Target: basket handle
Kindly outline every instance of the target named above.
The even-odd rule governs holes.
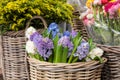
[[[47,28],[47,24],[44,18],[40,16],[33,16],[31,19],[30,18],[26,24],[26,30],[30,25],[31,21],[35,19],[40,19],[43,23],[45,30]]]

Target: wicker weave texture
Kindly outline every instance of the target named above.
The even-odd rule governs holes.
[[[102,79],[105,80],[120,80],[120,55],[113,53],[106,53],[105,55],[108,60],[108,61],[105,65],[103,69],[103,73],[101,74],[103,74]]]
[[[27,80],[28,78],[27,64],[26,61],[27,63],[25,49],[24,47],[25,43],[26,42],[25,37],[15,37],[17,38],[6,36],[2,36],[2,46],[3,50],[2,61],[3,64],[2,68],[4,80]]]
[[[99,62],[98,61],[82,62],[75,63],[69,64],[65,63],[53,64],[55,63],[42,62],[32,58],[28,58],[28,60],[30,67],[30,79],[33,80],[101,80],[101,70],[103,66],[104,63],[103,64],[99,64]],[[106,60],[104,57],[104,61],[105,63],[106,61]]]
[[[108,60],[103,68],[103,69],[102,73],[103,71],[102,75],[103,73],[102,78],[104,80],[120,80],[120,47],[117,47],[113,46],[115,47],[109,46],[107,46],[98,44],[99,47],[103,49],[106,53],[104,55]]]

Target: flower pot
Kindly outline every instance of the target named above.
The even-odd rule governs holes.
[[[33,58],[28,58],[29,65],[30,67],[29,72],[30,70],[30,79],[33,80],[92,80],[90,79],[95,80],[101,80],[101,71],[104,63],[107,61],[106,58],[101,58],[103,59],[103,63],[101,64],[100,65],[99,61],[95,61],[83,62],[78,62],[69,64],[67,63],[54,63],[44,62],[37,60]]]

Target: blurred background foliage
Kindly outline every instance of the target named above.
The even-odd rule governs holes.
[[[58,23],[64,21],[70,23],[71,23],[71,20],[73,16],[72,14],[73,10],[73,7],[65,2],[67,1],[65,0],[1,0],[0,5],[0,29],[2,32],[9,31],[13,30],[16,31],[20,30],[25,29],[25,25],[27,20],[28,20],[34,16],[39,15],[37,16],[41,16],[46,19],[48,26],[51,22],[55,22]],[[32,21],[38,25],[38,24],[42,24],[38,21]],[[39,27],[41,26],[36,26]]]

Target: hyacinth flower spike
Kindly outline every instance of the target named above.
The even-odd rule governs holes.
[[[70,37],[70,32],[69,31],[65,31],[63,34],[63,36],[67,36]]]
[[[80,45],[79,45],[75,54],[74,53],[75,58],[76,56],[77,58],[72,61],[75,62],[76,62],[76,59],[77,61],[79,57],[79,60],[81,60],[87,56],[89,52],[89,43],[84,40],[83,40]]]
[[[44,60],[48,59],[52,53],[52,49],[54,48],[52,40],[46,37],[47,38],[43,38],[38,32],[36,32],[32,34],[30,38],[31,40],[31,42],[32,40],[35,45],[37,49],[37,51]]]
[[[54,22],[50,24],[48,28],[48,34],[52,33],[52,38],[53,38],[58,34],[56,33],[60,33],[59,32],[58,24],[57,24]]]

